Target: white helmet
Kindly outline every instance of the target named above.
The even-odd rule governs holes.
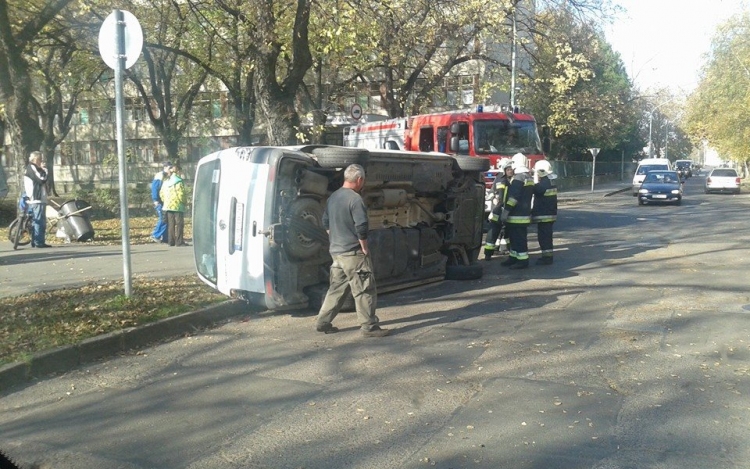
[[[535,163],[534,169],[535,173],[540,177],[549,176],[552,172],[552,168],[550,162],[547,160],[540,160]]]
[[[499,170],[504,171],[506,168],[511,167],[512,161],[510,158],[505,157],[498,160],[497,165],[496,165]]]
[[[529,173],[529,169],[525,166],[519,166],[514,168],[514,174],[516,174]]]
[[[528,160],[526,156],[521,153],[516,153],[512,158],[512,168],[516,173],[520,167],[524,167],[528,168],[528,164]]]

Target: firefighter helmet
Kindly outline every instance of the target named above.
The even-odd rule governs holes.
[[[549,176],[552,172],[552,168],[550,162],[547,160],[540,160],[535,164],[534,169],[535,173],[540,177]]]
[[[516,153],[512,158],[512,167],[514,172],[518,172],[518,169],[523,167],[527,168],[525,172],[528,172],[527,157],[521,153]]]
[[[503,172],[506,168],[511,167],[512,161],[510,158],[502,158],[498,161],[497,166],[497,168]]]

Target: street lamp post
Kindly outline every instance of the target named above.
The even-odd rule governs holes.
[[[653,157],[652,129],[653,113],[657,110],[662,106],[674,101],[675,98],[671,98],[666,101],[659,104],[652,109],[649,114],[649,139],[648,143],[649,147],[649,158]]]

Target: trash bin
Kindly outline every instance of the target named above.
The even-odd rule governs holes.
[[[94,238],[94,230],[88,216],[90,204],[81,200],[70,200],[62,205],[60,209],[60,214],[65,217],[66,226],[66,230],[72,239],[79,241],[86,241]]]

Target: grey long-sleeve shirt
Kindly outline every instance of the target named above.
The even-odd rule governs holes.
[[[359,240],[367,239],[368,229],[368,218],[364,202],[359,194],[351,189],[342,187],[334,192],[329,198],[322,219],[323,227],[328,230],[330,243],[329,252],[333,255],[356,251],[360,248]]]

